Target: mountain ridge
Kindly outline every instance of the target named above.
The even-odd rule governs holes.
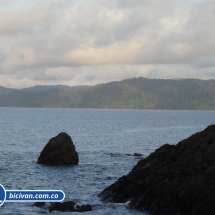
[[[43,86],[39,88],[44,90],[37,90],[38,86],[23,89],[19,90],[13,89],[9,92],[2,95],[0,90],[0,107],[31,107],[74,108],[87,108],[110,109],[162,109],[185,110],[215,110],[215,80],[185,79],[149,79],[141,77],[137,78],[126,79],[122,81],[113,81],[108,83],[98,84],[94,86],[79,86],[71,87],[63,85]]]

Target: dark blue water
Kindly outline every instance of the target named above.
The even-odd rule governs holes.
[[[138,160],[125,154],[137,152],[147,156],[157,148],[166,143],[174,144],[196,132],[202,130],[207,126],[215,123],[215,112],[211,111],[166,111],[132,110],[102,110],[68,109],[42,109],[8,108],[0,108],[0,183],[4,186],[6,190],[28,189],[59,189],[64,191],[66,195],[66,200],[72,200],[80,204],[90,203],[94,210],[84,214],[103,214],[107,215],[118,214],[143,214],[136,211],[132,211],[127,208],[125,204],[104,204],[98,199],[97,195],[106,187],[131,170]],[[49,139],[63,131],[67,132],[72,138],[79,156],[80,161],[79,165],[72,167],[50,167],[36,164],[39,154]],[[33,207],[31,203],[6,203],[0,209],[0,214],[11,215],[19,214],[30,215],[48,214],[48,212],[42,209]],[[58,211],[53,214],[63,214]],[[63,213],[66,215],[72,213]]]

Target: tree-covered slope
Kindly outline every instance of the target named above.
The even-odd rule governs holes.
[[[206,110],[215,109],[215,80],[210,80],[208,81],[191,79],[177,80],[162,80],[156,79],[135,78],[129,79],[119,82],[114,82],[98,85],[89,89],[72,94],[67,97],[67,107],[97,108],[112,108],[145,109],[199,109]]]
[[[0,86],[0,96],[7,94],[15,90],[16,89],[7,88]]]
[[[148,79],[139,77],[141,78],[137,78],[127,79],[123,81],[107,83],[85,88],[72,92],[60,89],[53,89],[33,92],[31,91],[23,90],[9,93],[0,97],[0,106],[35,107],[54,107],[77,108],[103,108],[110,109],[108,108],[117,109],[165,109],[210,110],[215,110],[215,80],[182,79],[180,80]]]

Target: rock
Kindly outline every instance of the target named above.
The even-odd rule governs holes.
[[[84,205],[80,205],[82,206],[76,205],[76,212],[82,212],[91,211],[92,209],[92,207],[88,204]]]
[[[49,212],[51,212],[55,210],[63,212],[70,211],[70,212],[74,212],[75,210],[74,206],[77,204],[72,201],[68,201],[66,202],[62,202],[64,203],[58,202],[51,203],[49,207],[48,208]]]
[[[43,149],[37,161],[38,164],[55,165],[69,165],[78,164],[79,160],[78,154],[75,149],[75,147],[70,136],[66,133],[65,132],[61,132],[55,137],[51,138],[44,148]]]
[[[56,211],[67,212],[82,212],[91,211],[92,209],[90,205],[89,204],[85,205],[80,205],[82,206],[76,205],[76,203],[72,201],[68,201],[66,202],[61,203],[59,202],[51,203],[49,207],[48,208],[49,212],[55,211],[56,209]]]
[[[141,211],[146,211],[150,214],[155,215],[159,215],[163,214],[174,215],[178,214],[183,215],[211,215],[215,214],[215,206],[214,202],[215,196],[215,124],[207,127],[204,131],[199,132],[180,142],[176,145],[172,145],[166,144],[157,149],[146,158],[139,161],[128,175],[122,177],[116,182],[102,191],[99,195],[104,202],[123,203],[130,201],[129,205],[131,209],[135,209]]]
[[[135,153],[131,154],[125,154],[129,156],[142,157],[143,155],[139,153]]]
[[[134,153],[133,156],[135,156],[139,157],[144,156],[142,154],[138,153]]]
[[[33,206],[38,207],[43,207],[45,204],[45,202],[35,202],[33,205]]]

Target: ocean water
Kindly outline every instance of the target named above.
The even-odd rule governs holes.
[[[57,189],[63,190],[66,195],[65,200],[72,200],[80,204],[91,204],[93,210],[84,214],[89,215],[109,215],[144,214],[137,211],[129,210],[126,204],[105,204],[101,202],[97,196],[102,190],[123,175],[128,173],[138,161],[138,159],[125,154],[141,153],[145,157],[165,143],[174,144],[196,132],[202,130],[211,124],[215,124],[215,112],[211,111],[170,111],[148,110],[101,110],[79,109],[44,109],[22,108],[0,108],[0,183],[4,186],[6,190],[33,190],[38,189],[42,190]],[[52,167],[36,164],[39,154],[49,139],[62,131],[66,132],[71,136],[79,156],[79,165],[66,167]],[[23,202],[21,203],[12,203],[6,202],[0,208],[0,214],[9,215],[34,215],[49,214],[46,210],[40,208],[32,207],[32,203]],[[71,213],[56,212],[52,214],[72,214]]]

